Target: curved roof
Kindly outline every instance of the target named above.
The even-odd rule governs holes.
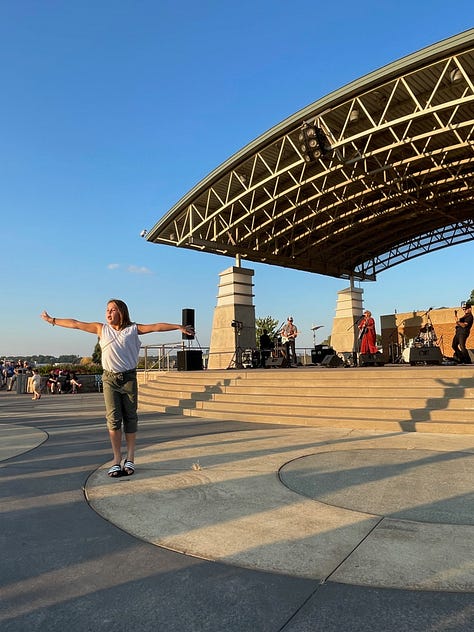
[[[342,278],[374,280],[379,272],[421,255],[474,239],[474,28],[413,54],[361,78],[319,100],[288,118],[239,151],[200,182],[171,209],[147,234],[147,241],[245,258],[250,260]],[[307,123],[323,131],[327,140],[322,155],[307,162],[299,136]]]

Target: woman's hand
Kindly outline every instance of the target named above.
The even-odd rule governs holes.
[[[41,315],[41,318],[50,324],[53,322],[53,318],[44,310]]]

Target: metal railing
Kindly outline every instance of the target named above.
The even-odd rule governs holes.
[[[197,347],[186,347],[184,341],[174,342],[158,345],[145,345],[141,347],[144,359],[144,378],[146,382],[150,371],[160,371],[167,372],[177,370],[177,363],[176,352],[188,349],[194,349]],[[303,366],[308,366],[313,364],[311,355],[312,347],[297,347],[296,352],[299,364]],[[209,358],[211,354],[208,347],[199,347],[203,354],[203,368],[207,369]],[[229,356],[229,351],[225,352],[214,352],[218,354],[224,353]]]
[[[174,363],[171,359],[171,352],[185,349],[183,341],[174,343],[175,342],[159,345],[146,345],[141,347],[144,352],[144,365],[145,377],[150,370],[169,371],[175,368]],[[154,355],[150,358],[150,351],[155,351]]]

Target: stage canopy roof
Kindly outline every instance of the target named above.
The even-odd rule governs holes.
[[[474,28],[413,54],[359,79],[304,108],[253,141],[211,173],[178,202],[145,236],[151,242],[188,248],[341,278],[374,280],[378,273],[413,258],[474,239]],[[308,141],[316,141],[316,152],[305,158]]]

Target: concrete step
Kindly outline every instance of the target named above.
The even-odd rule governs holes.
[[[409,395],[400,395],[394,396],[391,390],[386,394],[377,392],[377,389],[371,389],[370,393],[363,393],[356,397],[354,393],[347,393],[348,388],[327,397],[325,388],[324,394],[318,394],[313,390],[294,388],[291,393],[255,393],[255,387],[249,393],[245,388],[237,387],[227,387],[222,392],[218,390],[176,391],[169,390],[157,383],[154,387],[144,386],[142,392],[142,400],[146,397],[171,405],[173,402],[178,405],[183,402],[225,402],[234,407],[244,404],[258,408],[273,404],[290,407],[301,405],[320,408],[329,407],[341,407],[345,408],[358,407],[380,409],[382,402],[385,407],[404,410],[417,409],[440,410],[474,410],[474,397],[462,397],[460,392],[450,396],[439,396],[430,391],[429,397],[416,397]]]
[[[444,397],[449,398],[461,397],[474,399],[474,388],[458,386],[446,386],[432,385],[431,381],[420,386],[409,384],[404,384],[398,387],[390,385],[370,385],[364,386],[344,385],[343,392],[344,397],[365,397],[370,398],[374,396],[383,397],[397,397],[401,399],[406,397],[421,398],[425,397],[428,389],[430,397],[440,398]],[[282,388],[281,383],[277,385],[269,385],[260,381],[250,383],[246,381],[223,385],[219,384],[211,385],[174,382],[163,380],[148,381],[147,385],[178,394],[187,392],[200,393],[215,393],[238,394],[243,392],[249,395],[260,395],[263,389],[266,395],[276,397],[282,397]],[[321,395],[329,397],[341,397],[341,384],[329,385],[322,383],[312,383],[310,384],[295,384],[291,386],[291,394],[295,396],[302,396]]]
[[[415,379],[451,379],[472,378],[473,367],[468,365],[460,366],[413,366],[404,365],[400,366],[339,368],[309,367],[286,369],[216,370],[190,371],[151,371],[146,375],[149,381],[159,378],[186,383],[204,383],[222,381],[226,382],[246,380],[254,380],[275,381],[280,384],[283,379],[289,378],[293,380],[297,375],[298,382],[315,379],[340,382],[340,380],[347,380],[350,374],[350,381],[394,380],[400,379],[405,383],[407,379],[411,381]],[[141,377],[144,380],[144,374],[140,373]]]
[[[471,424],[474,429],[474,410],[437,409],[419,408],[388,408],[384,405],[377,408],[355,407],[313,407],[305,405],[270,405],[256,406],[252,404],[241,404],[237,405],[227,402],[203,402],[192,399],[177,400],[164,398],[159,398],[155,401],[151,400],[141,402],[140,410],[155,410],[163,412],[179,411],[179,414],[184,414],[183,410],[193,410],[197,416],[207,417],[211,414],[218,418],[227,419],[235,419],[236,412],[245,420],[252,420],[256,415],[269,417],[273,420],[277,418],[298,418],[313,419],[315,423],[319,419],[340,419],[352,422],[357,420],[365,422],[374,421],[395,421],[399,422],[412,421]]]
[[[342,387],[358,389],[382,389],[395,390],[437,388],[439,393],[455,389],[462,391],[467,390],[472,397],[473,392],[472,375],[464,377],[459,376],[452,380],[452,374],[447,380],[429,376],[422,376],[418,373],[411,374],[405,371],[403,375],[391,373],[382,378],[380,373],[369,378],[363,376],[364,369],[354,370],[330,370],[310,373],[298,370],[290,371],[291,379],[288,378],[288,370],[284,380],[285,371],[270,371],[274,377],[265,378],[266,371],[254,371],[247,375],[236,375],[232,378],[224,378],[215,375],[211,372],[197,372],[196,379],[192,379],[191,372],[182,377],[179,371],[149,378],[146,384],[160,383],[167,384],[169,389],[185,389],[191,386],[193,390],[205,389],[211,386],[218,386],[223,389],[242,387],[249,389],[259,390],[263,387],[270,389],[275,393],[282,389],[282,382],[289,380],[292,388],[330,388],[337,389]]]
[[[445,421],[456,421],[460,419],[474,424],[474,409],[466,410],[433,410],[425,408],[412,409],[400,407],[389,408],[384,401],[376,408],[369,408],[360,405],[356,406],[330,406],[324,407],[307,405],[305,401],[299,404],[268,404],[257,406],[240,402],[237,407],[235,403],[224,401],[196,401],[195,409],[203,411],[203,416],[206,416],[209,410],[218,411],[228,415],[237,410],[241,413],[253,414],[257,412],[264,412],[271,415],[290,415],[310,417],[336,417],[350,419],[391,419],[396,420],[411,419],[425,419]]]
[[[332,427],[390,432],[416,432],[458,434],[474,434],[474,424],[465,421],[443,422],[428,420],[416,420],[410,419],[388,420],[384,418],[376,419],[351,419],[336,417],[321,417],[289,415],[275,415],[259,412],[255,412],[251,415],[233,410],[232,415],[224,416],[221,411],[207,410],[204,416],[203,411],[189,408],[162,406],[158,405],[153,407],[153,412],[187,416],[200,418],[236,421],[290,425],[296,425],[320,427]]]
[[[297,395],[284,394],[272,400],[278,406],[287,406],[302,405],[319,408],[330,407],[350,408],[357,407],[380,409],[381,405],[391,409],[407,409],[420,408],[432,410],[474,410],[474,398],[461,398],[433,397],[430,393],[430,397],[417,398],[411,397],[389,397],[376,393],[370,396],[348,397],[345,393],[342,395],[330,397],[322,395],[308,395],[304,397]],[[242,404],[256,406],[266,406],[271,399],[266,395],[252,395],[244,393],[225,393],[214,393],[209,398],[200,394],[195,398],[199,401],[224,402],[238,406]]]
[[[291,386],[290,393],[295,396],[321,395],[331,397],[365,397],[370,398],[376,395],[380,397],[416,397],[420,398],[425,397],[428,389],[430,397],[448,398],[455,397],[469,398],[474,400],[474,389],[460,386],[450,387],[443,387],[426,383],[421,386],[406,384],[396,388],[391,385],[375,385],[357,386],[345,384],[341,390],[341,384],[329,386],[325,384],[316,383],[308,385],[302,385],[296,384]],[[250,395],[255,394],[261,394],[263,386],[267,396],[281,397],[282,393],[281,385],[277,386],[264,384],[258,382],[255,384],[241,383],[218,387],[215,391],[229,394],[245,392]]]

